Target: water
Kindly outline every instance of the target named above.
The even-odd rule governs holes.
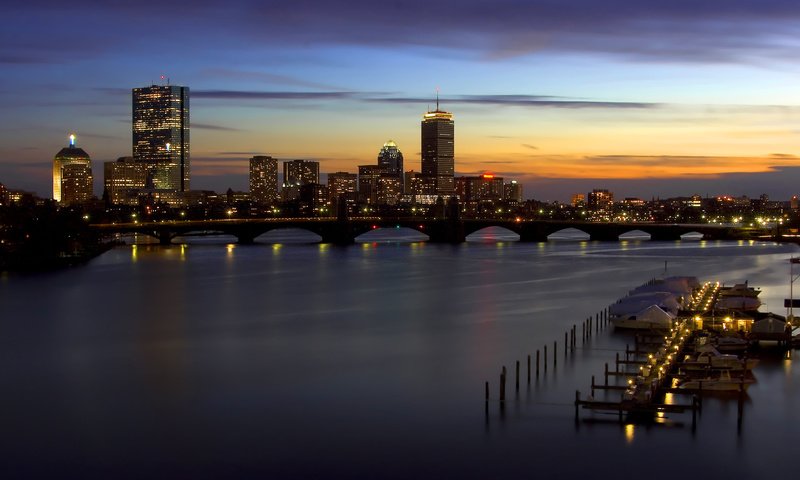
[[[294,243],[236,246],[217,239],[192,238],[186,246],[129,245],[111,250],[85,267],[50,274],[0,277],[0,474],[5,478],[521,478],[559,474],[567,478],[642,475],[665,479],[688,473],[709,478],[761,478],[786,472],[789,453],[800,432],[800,384],[797,361],[764,357],[755,373],[759,382],[750,387],[741,433],[737,431],[736,399],[708,399],[693,435],[690,414],[671,415],[663,425],[619,427],[614,416],[581,414],[594,422],[573,423],[575,389],[588,393],[589,382],[632,339],[606,330],[566,359],[563,355],[564,332],[650,278],[667,273],[762,287],[766,309],[783,314],[782,299],[788,295],[788,258],[798,247],[763,243],[626,241],[618,243],[563,241],[521,245],[495,231],[472,237],[469,243],[454,246],[394,241],[399,232],[381,232],[351,247]],[[558,364],[527,386],[525,356],[558,340]],[[493,400],[502,366],[509,368],[508,405],[502,416],[495,400],[484,415],[484,382],[490,380]],[[522,361],[522,387],[514,393],[514,361]]]

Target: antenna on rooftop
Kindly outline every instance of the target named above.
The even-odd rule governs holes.
[[[437,85],[436,90],[436,111],[439,111],[439,88]]]

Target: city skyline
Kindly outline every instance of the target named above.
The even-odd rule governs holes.
[[[160,74],[192,89],[192,189],[247,190],[249,158],[255,155],[319,161],[321,172],[356,171],[358,165],[372,163],[379,146],[392,138],[404,153],[405,170],[420,171],[419,117],[434,105],[436,88],[440,87],[442,107],[459,117],[455,175],[477,175],[489,171],[524,184],[526,198],[568,201],[572,194],[605,187],[620,196],[760,195],[786,200],[798,191],[797,126],[800,122],[795,33],[800,8],[786,1],[734,1],[697,4],[679,1],[657,6],[625,1],[552,3],[506,1],[488,7],[481,2],[438,3],[429,16],[416,15],[422,4],[407,2],[384,7],[356,2],[303,2],[292,7],[281,3],[261,6],[239,3],[224,9],[201,2],[186,8],[182,20],[148,15],[150,2],[111,6],[79,1],[66,6],[50,1],[10,6],[0,54],[5,73],[0,93],[5,108],[0,123],[0,183],[47,196],[52,157],[73,131],[96,164],[130,155],[130,88],[158,82]],[[75,30],[63,17],[80,18],[85,27]],[[174,50],[162,46],[166,42],[193,46]],[[37,18],[36,27],[26,30],[24,18]]]

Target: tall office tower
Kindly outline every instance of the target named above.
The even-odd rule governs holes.
[[[61,193],[61,202],[68,205],[86,202],[92,199],[93,195],[93,177],[90,164],[72,163],[62,166]]]
[[[299,198],[300,192],[300,186],[311,183],[315,184],[319,184],[319,162],[302,160],[283,161],[283,200],[290,200]]]
[[[400,177],[402,182],[403,176],[403,155],[398,148],[395,142],[390,140],[384,144],[377,157],[378,164],[383,170],[385,174]]]
[[[148,172],[146,164],[133,161],[133,157],[120,157],[116,161],[104,162],[104,189],[111,203],[115,205],[138,205],[138,192],[147,186],[147,178]]]
[[[1,183],[0,184],[0,206],[4,206],[8,205],[8,191],[6,187]]]
[[[523,186],[515,180],[511,180],[510,182],[504,184],[504,198],[506,202],[518,204],[522,203],[523,199]]]
[[[357,196],[358,186],[358,177],[355,173],[342,172],[328,173],[328,185],[329,199],[334,203],[339,197],[343,197],[348,201],[355,201]]]
[[[134,88],[132,92],[132,136],[134,161],[148,164],[149,175],[156,190],[169,190],[184,192],[190,190],[190,150],[189,87],[162,85],[153,85],[148,87]]]
[[[53,199],[58,202],[63,201],[62,187],[63,171],[65,166],[75,164],[87,166],[90,176],[91,174],[91,161],[89,155],[82,149],[75,146],[76,139],[75,135],[70,135],[70,142],[69,146],[62,149],[55,155],[53,165]]]
[[[378,188],[379,180],[381,175],[382,169],[379,165],[362,165],[358,167],[358,188],[360,201],[367,203],[374,204],[378,203]]]
[[[452,195],[454,191],[454,129],[453,114],[439,109],[438,97],[436,110],[427,112],[424,116],[421,125],[421,169],[423,175],[432,179],[435,186],[435,195]]]
[[[278,201],[278,186],[277,173],[278,171],[277,160],[270,156],[253,156],[249,162],[249,174],[250,196],[253,202],[259,204],[270,204]]]

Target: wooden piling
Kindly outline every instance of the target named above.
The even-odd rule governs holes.
[[[515,384],[516,393],[517,392],[519,392],[519,380],[520,366],[520,362],[516,360]]]
[[[608,364],[606,361],[605,366],[604,374],[605,380],[604,382],[605,386],[608,386],[608,382],[609,372]]]
[[[544,361],[544,370],[546,373],[548,364],[547,359],[547,345],[544,345],[544,350],[543,348],[544,355],[543,353]]]
[[[564,334],[564,355],[566,359],[568,352],[568,334],[566,331]]]
[[[506,367],[503,365],[502,370],[500,377],[500,390],[499,392],[501,409],[504,408],[505,396],[506,374]]]
[[[485,383],[485,411],[488,416],[489,400],[489,383],[487,380]]]
[[[591,394],[593,398],[595,394],[595,377],[596,376],[592,375],[591,380]]]
[[[537,350],[536,353],[536,377],[538,378],[540,374],[540,350]]]
[[[527,356],[527,382],[529,386],[531,382],[531,356],[529,353]]]
[[[557,341],[554,341],[553,344],[553,364],[554,368],[556,367],[557,363],[557,345],[558,347]]]
[[[579,422],[579,412],[580,396],[580,392],[576,389],[575,396],[575,405],[574,403],[575,409],[575,422]]]

